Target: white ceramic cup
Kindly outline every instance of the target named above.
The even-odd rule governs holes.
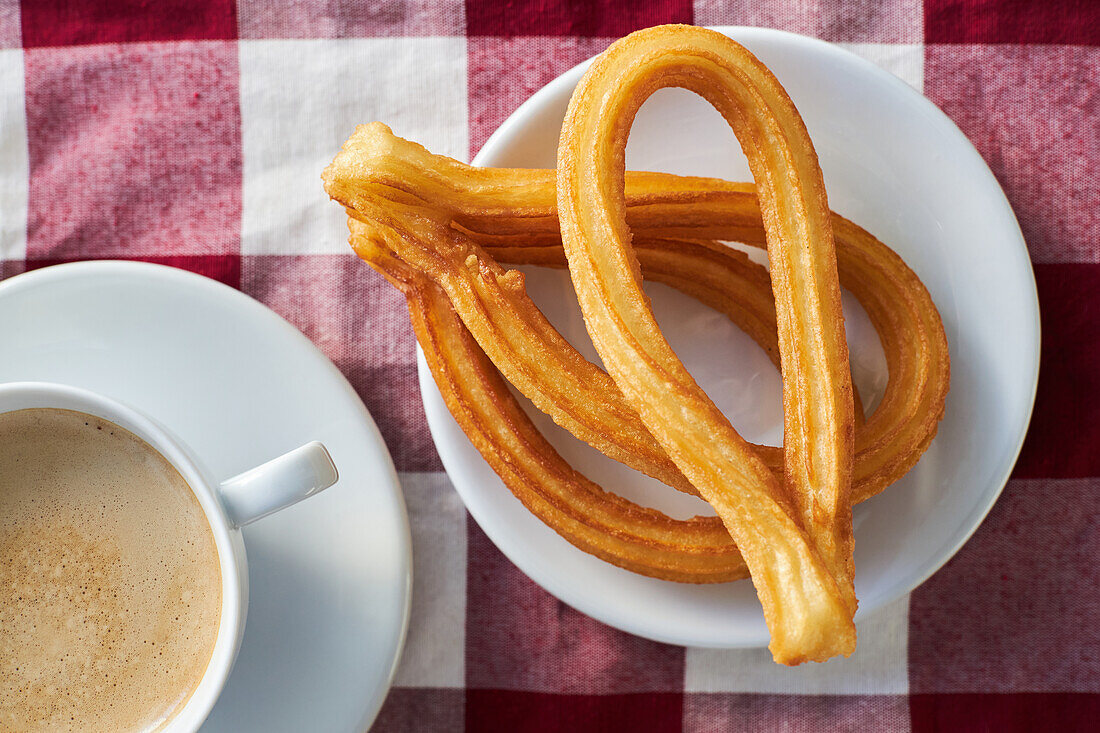
[[[185,706],[158,729],[173,733],[197,730],[209,714],[229,676],[240,646],[247,612],[248,580],[245,550],[240,527],[315,494],[335,483],[339,474],[323,444],[312,442],[227,480],[219,481],[206,470],[186,445],[153,419],[132,408],[93,392],[70,386],[40,382],[0,383],[0,414],[26,408],[53,408],[79,411],[108,420],[139,436],[168,460],[189,485],[202,508],[212,531],[218,553],[222,582],[222,603],[219,629],[212,655],[204,674]]]

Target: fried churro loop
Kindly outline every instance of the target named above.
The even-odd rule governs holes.
[[[851,475],[854,452],[854,410],[831,224],[821,172],[806,128],[782,86],[754,56],[721,33],[688,26],[667,26],[640,31],[617,42],[593,62],[571,98],[559,143],[557,189],[560,226],[569,269],[588,331],[609,373],[670,457],[722,519],[747,563],[772,635],[770,647],[777,662],[794,663],[851,653],[855,645],[851,515]],[[641,104],[657,89],[673,86],[689,89],[704,97],[723,115],[740,141],[752,170],[766,230],[783,374],[785,486],[775,476],[695,382],[662,335],[645,296],[625,217],[625,148],[630,126]]]
[[[890,374],[885,394],[865,424],[856,419],[854,484],[846,501],[842,481],[816,482],[818,469],[830,463],[813,452],[813,439],[823,436],[826,450],[837,446],[827,422],[803,405],[806,441],[796,442],[804,454],[791,468],[780,449],[743,443],[728,422],[719,454],[758,483],[695,487],[700,473],[721,474],[709,464],[686,471],[664,440],[655,441],[644,412],[645,390],[620,390],[621,373],[612,377],[584,359],[545,319],[525,293],[522,274],[496,263],[566,265],[559,229],[554,171],[474,168],[428,152],[376,123],[359,127],[324,175],[327,192],[347,208],[355,252],[404,292],[418,339],[449,410],[493,469],[528,508],[575,546],[622,567],[658,578],[689,582],[717,582],[746,576],[747,565],[731,538],[730,515],[742,512],[739,543],[757,555],[754,576],[773,631],[772,649],[777,661],[791,663],[849,652],[854,639],[847,501],[859,501],[884,489],[914,465],[934,436],[950,379],[946,343],[938,313],[919,280],[891,250],[854,224],[826,210],[823,189],[790,209],[777,205],[775,180],[762,217],[754,185],[632,171],[623,177],[621,160],[599,180],[619,179],[619,236],[628,224],[635,237],[612,243],[630,268],[609,273],[637,300],[613,301],[600,283],[589,281],[591,294],[660,378],[676,388],[673,395],[715,420],[689,375],[663,359],[670,356],[638,287],[639,274],[670,285],[725,313],[784,368],[786,432],[790,433],[791,354],[783,354],[783,288],[798,289],[775,281],[776,298],[765,270],[714,239],[762,245],[784,219],[813,209],[817,230],[798,231],[794,241],[820,248],[820,231],[835,233],[839,279],[862,303],[882,341]],[[608,455],[677,487],[726,504],[717,517],[676,520],[603,490],[572,469],[543,438],[512,397],[501,375],[561,425]],[[834,270],[832,296],[814,302],[819,325],[841,324]],[[843,377],[826,385],[841,393],[850,386],[846,354],[827,360]],[[622,142],[642,96],[604,142]],[[641,340],[608,305],[627,304]],[[658,86],[643,79],[631,92],[646,95]],[[654,58],[662,45],[683,56],[675,42],[649,45]],[[789,123],[789,99],[773,117]],[[707,452],[690,445],[695,463],[705,463]],[[778,155],[782,163],[805,164],[806,157]],[[660,77],[661,87],[681,80],[674,72]],[[585,241],[570,240],[592,262]],[[822,283],[818,272],[808,285],[811,295]],[[693,66],[688,83],[704,84]],[[669,31],[691,36],[697,28]],[[777,256],[769,249],[774,274]]]
[[[456,288],[449,273],[470,250],[487,262],[565,266],[557,218],[554,170],[477,168],[429,152],[419,145],[397,137],[382,123],[361,124],[325,175],[328,193],[349,208],[349,215],[383,231],[401,258],[428,263],[437,278]],[[853,501],[864,501],[896,481],[916,463],[937,430],[949,384],[948,350],[939,314],[921,281],[890,248],[853,223],[834,213],[832,219],[841,282],[865,308],[882,342],[890,372],[885,394],[866,424],[857,428]],[[706,244],[708,237],[764,246],[765,234],[753,184],[629,171],[626,176],[627,216],[646,278],[666,283],[729,315],[778,363],[774,302],[766,272],[726,246]],[[492,360],[510,382],[558,424],[613,458],[687,492],[695,491],[640,422],[611,379],[594,365],[578,379],[565,376],[562,365],[584,360],[564,338],[547,339],[540,328],[527,348],[506,349]],[[528,328],[538,309],[522,292],[513,291],[508,298],[454,299],[462,321],[474,325],[474,336],[493,351],[486,332],[476,326],[482,313]],[[403,215],[423,211],[411,201],[443,213],[465,238],[444,230],[441,240],[419,239]],[[772,471],[783,472],[781,448],[755,446]],[[453,237],[464,244],[459,248],[443,248]],[[516,191],[523,195],[523,206],[517,209]]]

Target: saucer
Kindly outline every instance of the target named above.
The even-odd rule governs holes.
[[[865,60],[828,43],[785,32],[752,28],[719,28],[758,56],[785,86],[804,119],[819,156],[831,208],[867,229],[900,254],[926,285],[943,318],[951,357],[951,389],[937,438],[914,469],[886,491],[854,508],[857,621],[905,595],[942,566],[974,532],[1001,492],[1018,455],[1031,414],[1038,374],[1039,324],[1036,290],[1027,250],[1011,208],[986,163],[952,121],[911,87]],[[566,603],[611,626],[659,641],[695,647],[761,647],[770,637],[751,582],[694,586],[652,579],[615,567],[575,548],[534,517],[505,487],[451,417],[421,356],[418,369],[427,418],[444,467],[474,519],[501,551],[533,580]],[[693,375],[746,439],[777,445],[782,441],[781,381],[763,351],[724,317],[661,284],[646,283],[661,329]],[[682,89],[661,89],[641,106],[625,152],[628,169],[751,180],[745,159],[725,120],[702,99]],[[483,166],[554,167],[561,124],[572,92],[588,63],[566,72],[530,98],[492,136],[473,162]],[[710,507],[602,456],[561,429],[523,400],[525,408],[553,445],[576,469],[601,485],[679,518],[713,513]],[[559,331],[589,359],[598,363],[566,272],[521,267],[529,293]],[[844,307],[855,381],[867,406],[874,408],[886,384],[885,357],[864,311],[847,296]],[[760,249],[749,254],[764,262]]]
[[[408,521],[396,473],[376,425],[343,375],[308,339],[272,311],[236,290],[193,273],[157,265],[128,262],[82,262],[39,269],[0,282],[0,382],[30,380],[65,383],[94,390],[145,411],[185,441],[217,477],[227,478],[314,439],[324,442],[340,472],[339,482],[319,495],[243,528],[251,586],[246,628],[234,671],[202,731],[363,731],[373,722],[389,688],[407,627],[411,584],[411,548]]]

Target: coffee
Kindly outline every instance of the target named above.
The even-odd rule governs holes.
[[[221,570],[211,528],[192,490],[169,462],[143,440],[113,423],[76,411],[35,408],[0,414],[0,730],[149,730],[172,718],[188,700],[208,666],[218,631],[221,611]]]

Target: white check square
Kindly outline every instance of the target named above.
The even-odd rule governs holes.
[[[248,40],[240,42],[243,175],[242,254],[293,254],[342,253],[347,251],[346,218],[340,206],[329,201],[321,186],[320,174],[358,124],[381,119],[400,135],[414,140],[439,153],[465,159],[468,146],[466,39],[439,37],[435,38],[380,38],[325,40]]]
[[[408,510],[414,550],[413,586],[410,624],[402,658],[393,684],[403,687],[463,688],[465,681],[465,641],[467,557],[466,510],[445,473],[406,473],[399,475]]]
[[[824,663],[807,663],[797,667],[785,667],[774,663],[767,649],[724,650],[687,648],[685,663],[685,692],[769,693],[803,695],[904,695],[908,693],[908,619],[909,599],[907,595],[859,622],[857,649],[850,658],[837,658]]]
[[[918,91],[923,92],[924,70],[924,44],[854,43],[838,43],[837,45],[869,61],[900,78]]]
[[[0,260],[22,260],[26,257],[29,172],[27,130],[24,97],[24,62],[22,49],[0,49],[0,131],[0,169],[5,172],[0,178]]]

